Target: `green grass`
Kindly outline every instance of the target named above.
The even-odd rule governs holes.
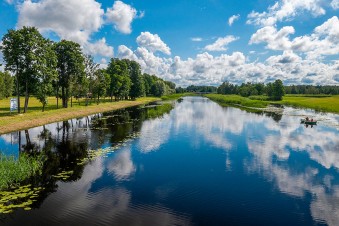
[[[205,96],[212,100],[221,104],[222,105],[235,105],[245,107],[264,108],[270,103],[266,101],[256,100],[258,99],[252,99],[244,97],[237,95],[231,95],[211,94],[206,94]]]
[[[175,93],[177,94],[172,94],[164,96],[161,97],[161,99],[166,101],[167,100],[175,100],[185,96],[193,96],[196,94],[192,93]]]
[[[17,159],[13,156],[0,155],[0,190],[6,189],[18,184],[32,176],[36,175],[41,173],[43,162],[41,156],[31,157],[26,154],[20,154],[20,157]]]
[[[73,104],[73,107],[63,108],[56,109],[56,99],[52,97],[49,98],[49,104],[45,112],[41,112],[41,104],[37,99],[32,97],[29,102],[29,107],[27,113],[23,114],[13,113],[9,115],[9,99],[0,100],[0,134],[8,133],[8,132],[26,129],[51,123],[89,115],[123,108],[145,104],[155,101],[160,100],[159,98],[151,97],[146,97],[138,98],[134,101],[127,100],[123,101],[115,102],[111,102],[108,98],[100,101],[102,102],[98,106],[95,102],[88,106],[85,106],[85,100],[81,100],[80,105],[77,102]]]
[[[147,114],[149,118],[156,118],[162,116],[167,113],[168,113],[174,108],[172,104],[166,103],[167,104],[160,105],[153,108],[148,109]]]
[[[318,111],[331,112],[335,113],[339,113],[339,95],[330,96],[320,95],[285,95],[282,101],[276,102],[282,104],[296,107],[300,107],[314,109]]]
[[[206,97],[223,105],[235,105],[245,107],[265,108],[270,104],[279,104],[291,106],[295,107],[308,108],[313,109],[319,111],[328,112],[339,113],[339,95],[330,96],[326,95],[288,95],[284,96],[282,101],[274,101],[268,100],[268,96],[252,96],[248,98],[237,95],[229,95],[211,94],[207,94]]]

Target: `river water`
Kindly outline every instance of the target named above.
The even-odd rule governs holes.
[[[324,114],[302,109],[284,108],[282,114],[268,113],[253,113],[231,107],[223,107],[203,97],[186,97],[173,105],[135,107],[47,125],[24,131],[7,134],[0,137],[0,149],[7,155],[19,156],[21,152],[34,153],[43,153],[45,160],[43,173],[27,181],[32,187],[44,187],[28,211],[18,208],[8,214],[0,214],[0,224],[11,225],[269,225],[339,225],[339,116],[334,114]],[[320,120],[317,126],[305,126],[299,123],[301,117],[307,115]],[[89,151],[101,153],[87,160]],[[69,172],[67,177],[57,177],[62,172]]]

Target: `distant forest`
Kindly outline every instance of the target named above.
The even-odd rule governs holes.
[[[247,96],[260,95],[267,95],[268,87],[271,83],[266,84],[262,83],[244,83],[240,85],[233,84],[228,82],[223,82],[219,87],[209,86],[196,86],[192,85],[185,88],[178,87],[176,90],[177,93],[191,92],[206,93],[233,94],[239,95],[247,97]],[[318,94],[327,95],[339,95],[339,86],[329,85],[322,86],[316,85],[318,86],[310,85],[291,85],[287,86],[284,86],[284,93],[287,94],[317,95]]]

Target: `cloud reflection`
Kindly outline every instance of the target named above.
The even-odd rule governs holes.
[[[177,105],[170,115],[160,119],[148,121],[143,125],[140,142],[143,152],[147,152],[157,149],[168,140],[171,132],[178,134],[185,130],[194,131],[203,137],[204,141],[227,152],[235,151],[239,141],[230,138],[230,136],[237,136],[246,137],[245,142],[252,157],[244,160],[244,167],[250,173],[257,173],[261,174],[274,183],[280,192],[296,197],[304,197],[308,193],[312,194],[311,211],[313,218],[317,221],[323,221],[330,225],[339,225],[339,186],[331,183],[330,178],[334,178],[339,170],[339,147],[338,130],[334,127],[327,127],[329,121],[333,125],[338,124],[338,117],[333,114],[316,113],[308,110],[299,110],[291,108],[285,108],[281,119],[277,120],[265,114],[250,113],[234,108],[225,108],[204,98],[194,97],[186,97],[184,101]],[[299,153],[306,153],[310,161],[304,162],[296,171],[296,166],[288,162],[291,158],[292,152]],[[299,120],[304,114],[322,120],[315,128],[306,128],[299,124]],[[227,153],[225,163],[227,171],[232,169],[232,160]],[[322,168],[327,170],[334,168],[335,172],[331,171],[328,176],[321,173]],[[200,144],[200,140],[194,144]]]
[[[132,174],[136,171],[136,169],[133,162],[131,158],[131,150],[127,149],[123,149],[125,150],[120,150],[113,159],[113,160],[108,163],[107,167],[109,172],[113,173],[115,179],[119,181],[124,180],[128,180]]]

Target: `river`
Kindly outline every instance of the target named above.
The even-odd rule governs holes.
[[[43,191],[38,194],[29,211],[19,208],[8,214],[0,214],[0,224],[11,225],[270,225],[339,225],[339,115],[319,113],[310,110],[296,109],[285,107],[282,114],[268,113],[254,113],[231,107],[223,107],[203,97],[186,97],[172,105],[135,107],[47,125],[23,131],[2,135],[0,139],[0,149],[7,155],[19,156],[21,152],[34,153],[43,153],[46,159],[42,175],[38,175],[26,182],[35,187],[44,187]],[[306,115],[319,119],[318,125],[307,127],[300,123],[300,118]],[[63,172],[69,176],[57,177]],[[92,157],[87,160],[89,149]],[[93,155],[96,151],[101,154]]]

